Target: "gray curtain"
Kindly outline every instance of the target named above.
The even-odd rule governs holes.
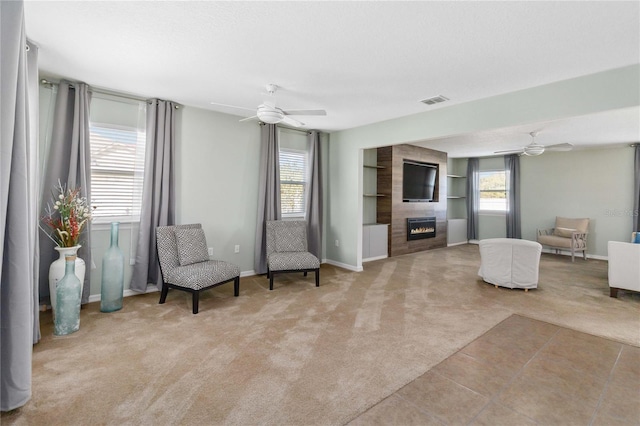
[[[160,272],[156,246],[156,227],[175,224],[175,114],[176,104],[168,101],[154,99],[148,102],[147,111],[145,165],[142,202],[142,207],[135,260],[130,287],[133,291],[146,292],[147,284],[152,283],[159,285]]]
[[[521,239],[521,218],[520,195],[520,177],[519,154],[504,155],[506,178],[507,200],[506,227],[506,234],[507,238]]]
[[[478,214],[479,208],[479,158],[469,158],[467,166],[466,199],[467,215],[468,219],[467,224],[467,240],[477,240],[479,235],[479,218]]]
[[[39,339],[38,318],[38,252],[37,242],[38,201],[37,114],[38,85],[37,64],[37,47],[26,40],[23,1],[1,1],[0,6],[0,48],[2,55],[0,66],[0,111],[0,214],[0,235],[2,239],[0,246],[0,319],[0,410],[7,411],[23,406],[31,398],[32,358],[32,345]]]
[[[266,255],[266,221],[271,220],[281,220],[280,191],[279,153],[277,125],[273,124],[265,124],[261,123],[261,154],[260,158],[258,206],[257,216],[254,261],[254,269],[256,274],[263,274],[267,272]]]
[[[320,133],[316,131],[311,131],[308,136],[310,159],[310,175],[307,202],[306,213],[308,244],[308,250],[319,259],[322,259],[322,235],[323,191],[321,171],[321,152]]]
[[[61,81],[58,86],[52,129],[52,133],[48,156],[45,160],[45,169],[41,205],[41,217],[51,197],[58,180],[69,188],[80,187],[81,196],[91,200],[90,142],[89,119],[90,95],[89,86],[84,83]],[[49,296],[48,273],[49,266],[58,256],[54,249],[55,244],[43,232],[39,232],[40,261],[40,294],[41,298]],[[88,222],[80,241],[82,246],[77,255],[87,263],[82,295],[82,303],[88,303],[90,293],[91,249],[91,222]]]
[[[632,215],[633,221],[633,232],[640,232],[640,142],[635,147],[634,174],[635,181],[634,190],[634,214]]]

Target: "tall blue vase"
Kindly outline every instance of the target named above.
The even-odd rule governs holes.
[[[75,269],[76,255],[65,255],[65,275],[56,284],[56,301],[54,321],[54,335],[65,335],[73,333],[79,329],[80,321],[80,311],[82,286],[79,279],[75,274]]]
[[[123,305],[124,275],[124,256],[118,245],[119,227],[119,222],[111,222],[111,243],[103,258],[102,265],[101,300],[101,312],[113,312],[121,309]]]

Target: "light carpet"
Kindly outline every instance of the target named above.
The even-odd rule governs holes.
[[[359,274],[322,264],[320,288],[314,287],[313,277],[303,278],[301,273],[278,276],[271,292],[264,276],[242,278],[239,298],[234,298],[231,284],[202,293],[198,315],[191,314],[190,294],[170,290],[166,305],[158,305],[159,292],[125,298],[123,310],[107,314],[99,312],[99,303],[89,304],[81,313],[81,330],[69,336],[54,338],[50,311],[41,316],[43,340],[33,347],[33,399],[21,409],[2,415],[2,424],[84,425],[89,424],[136,424],[342,425],[422,374],[506,318],[515,313],[637,346],[640,342],[640,295],[625,293],[618,300],[608,297],[606,261],[577,259],[572,264],[569,257],[542,254],[539,288],[531,291],[497,289],[477,278],[480,257],[476,245],[462,245],[367,263]]]

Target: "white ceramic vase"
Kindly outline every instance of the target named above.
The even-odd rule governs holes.
[[[65,274],[65,255],[70,255],[72,254],[77,256],[77,251],[80,249],[81,245],[77,245],[72,247],[53,247],[59,254],[59,258],[50,264],[49,273],[49,285],[52,310],[55,314],[56,300],[56,283],[63,278]],[[86,268],[84,260],[76,256],[75,267],[75,274],[80,281],[81,285],[80,288],[82,292]]]

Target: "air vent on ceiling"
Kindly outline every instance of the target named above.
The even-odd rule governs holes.
[[[419,101],[421,102],[428,105],[432,105],[443,102],[447,101],[449,99],[441,95],[436,96],[432,97]]]

